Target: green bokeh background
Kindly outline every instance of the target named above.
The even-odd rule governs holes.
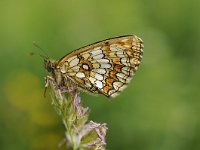
[[[65,54],[73,50],[96,41],[111,37],[127,34],[135,34],[143,39],[144,43],[144,57],[136,75],[126,90],[121,93],[118,97],[110,101],[103,96],[92,96],[85,93],[81,93],[82,101],[85,106],[89,106],[91,110],[90,119],[99,122],[106,122],[109,129],[106,137],[107,149],[112,150],[200,150],[200,144],[200,58],[200,0],[150,0],[109,0],[34,0],[30,1],[22,0],[0,0],[0,69],[1,73],[0,78],[0,150],[46,150],[65,149],[65,147],[58,148],[58,143],[64,138],[64,128],[60,119],[51,105],[51,101],[49,97],[43,98],[44,84],[43,77],[47,75],[43,65],[43,60],[38,55],[30,56],[30,52],[41,53],[38,49],[32,46],[32,42],[35,41],[54,59],[59,59]]]

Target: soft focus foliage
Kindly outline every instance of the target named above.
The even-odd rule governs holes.
[[[200,21],[199,17],[200,11],[200,1],[194,0],[170,0],[166,1],[158,0],[128,0],[118,1],[112,0],[108,1],[104,0],[99,1],[89,0],[67,0],[63,1],[47,0],[36,0],[32,1],[18,0],[0,0],[0,48],[1,52],[0,57],[1,68],[0,101],[0,149],[7,150],[36,150],[34,149],[46,150],[65,149],[65,147],[58,148],[58,144],[63,139],[64,127],[51,105],[50,97],[43,98],[44,84],[44,77],[46,73],[43,66],[43,61],[39,55],[29,56],[29,52],[42,53],[38,49],[32,46],[32,42],[35,41],[54,59],[58,59],[67,53],[77,48],[107,38],[127,34],[135,34],[143,39],[144,43],[144,58],[133,80],[121,95],[114,99],[109,100],[103,96],[93,96],[83,93],[81,95],[84,105],[91,109],[90,120],[94,120],[98,122],[106,122],[109,129],[106,137],[107,149],[114,150],[127,150],[131,149],[142,150],[187,150],[189,149],[196,150],[200,149],[200,121],[199,117],[200,111],[200,68],[200,53],[199,49],[200,45]]]

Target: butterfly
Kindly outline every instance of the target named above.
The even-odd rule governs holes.
[[[143,56],[143,41],[138,37],[134,35],[126,35],[124,36],[116,37],[97,42],[78,49],[71,52],[67,54],[57,61],[51,60],[47,57],[44,61],[44,65],[45,69],[49,72],[49,76],[55,81],[58,86],[65,86],[65,81],[70,81],[79,88],[90,93],[97,94],[102,94],[108,97],[114,97],[118,95],[127,85],[132,78],[138,67],[140,63]]]

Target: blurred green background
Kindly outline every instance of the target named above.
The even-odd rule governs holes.
[[[92,96],[85,93],[81,94],[84,105],[91,108],[90,119],[101,123],[106,122],[109,128],[106,138],[107,145],[107,149],[112,150],[200,150],[200,144],[200,66],[200,20],[199,16],[200,12],[200,0],[165,0],[123,0],[119,1],[113,0],[108,1],[104,0],[99,1],[91,0],[34,0],[30,1],[22,0],[0,0],[0,69],[1,73],[0,77],[0,150],[47,150],[64,149],[66,147],[58,148],[58,143],[64,138],[64,128],[60,119],[51,105],[51,101],[49,97],[43,98],[44,84],[44,77],[48,73],[44,70],[43,61],[38,55],[30,56],[30,52],[39,53],[38,49],[32,46],[32,42],[36,41],[52,58],[57,60],[70,51],[91,43],[108,38],[126,34],[134,34],[142,38],[144,42],[144,56],[141,64],[134,78],[126,90],[121,93],[121,95],[111,101],[103,96]]]

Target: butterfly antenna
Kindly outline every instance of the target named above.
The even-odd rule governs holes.
[[[49,59],[49,57],[45,51],[46,50],[44,50],[34,41],[33,40],[33,45],[42,51],[43,54],[39,54],[42,58]]]

